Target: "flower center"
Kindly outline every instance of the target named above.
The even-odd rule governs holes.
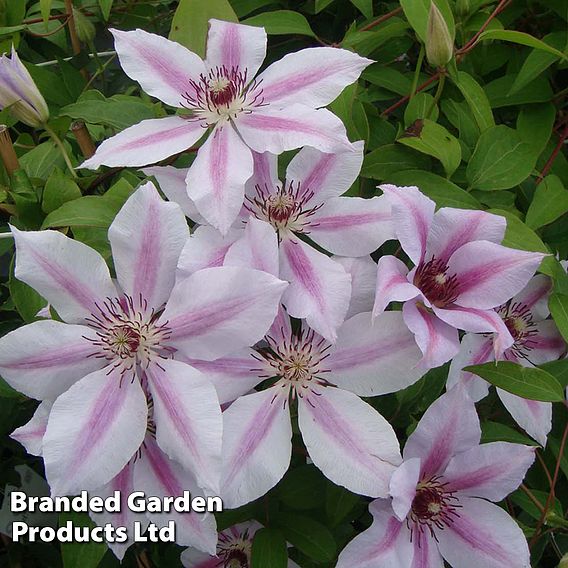
[[[318,209],[322,207],[323,203],[310,207],[310,202],[314,195],[311,191],[301,190],[300,183],[286,182],[274,193],[267,187],[255,186],[256,193],[254,197],[246,196],[244,207],[258,219],[266,221],[272,225],[279,234],[287,230],[299,233],[309,234],[308,228],[315,225],[310,219]]]
[[[203,120],[210,126],[220,122],[233,120],[242,112],[251,112],[255,108],[265,105],[260,86],[260,82],[255,80],[249,83],[247,79],[247,71],[241,72],[237,66],[230,69],[224,66],[211,69],[207,75],[201,75],[197,81],[189,80],[192,90],[182,94],[185,101],[184,106],[193,112],[192,118]]]
[[[218,545],[217,554],[221,561],[218,566],[221,568],[249,568],[250,562],[252,544],[247,531],[240,537],[229,538],[225,533],[220,533],[219,538],[220,541]]]
[[[462,507],[458,504],[458,500],[451,491],[445,489],[446,483],[443,483],[439,477],[433,477],[429,479],[418,482],[416,493],[412,503],[411,510],[408,518],[408,522],[412,522],[414,526],[410,527],[412,532],[416,527],[421,532],[427,527],[434,538],[434,528],[441,530],[453,523],[455,517],[459,516],[456,509]]]
[[[432,256],[431,260],[425,263],[421,263],[416,270],[413,281],[414,285],[419,288],[429,301],[437,307],[443,308],[453,303],[459,295],[459,283],[456,275],[448,275],[448,266],[442,261]]]
[[[277,342],[267,336],[268,348],[257,350],[260,356],[259,360],[265,363],[264,368],[253,370],[260,372],[259,378],[267,379],[274,377],[278,379],[274,386],[287,389],[292,398],[298,397],[303,398],[308,394],[312,393],[319,396],[317,386],[327,386],[331,384],[321,376],[331,371],[323,367],[323,362],[328,356],[327,352],[332,345],[324,339],[318,336],[310,329],[305,334],[302,330],[297,334],[291,334],[290,338]]]
[[[155,362],[160,358],[164,358],[171,353],[171,349],[164,344],[170,336],[170,332],[166,325],[156,323],[160,313],[147,309],[147,303],[141,296],[136,303],[129,295],[121,298],[107,298],[103,305],[97,305],[97,311],[86,320],[96,336],[86,338],[99,348],[94,356],[115,362],[115,367],[121,367],[123,374],[138,367],[147,368],[151,362]]]
[[[524,303],[509,301],[496,309],[514,339],[514,343],[511,349],[517,357],[527,358],[528,352],[532,350],[534,342],[532,339],[538,332],[530,308]]]

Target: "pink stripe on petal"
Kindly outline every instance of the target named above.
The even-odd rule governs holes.
[[[161,243],[161,224],[160,213],[156,201],[149,201],[147,214],[144,220],[144,230],[142,233],[142,240],[136,261],[136,271],[134,277],[134,289],[139,291],[144,298],[153,298],[157,280],[160,263]]]
[[[313,226],[317,226],[320,229],[328,230],[339,229],[382,221],[386,221],[390,219],[390,215],[386,214],[365,213],[367,214],[352,214],[337,216],[319,217],[314,221]]]
[[[313,168],[301,181],[304,190],[314,189],[319,191],[324,184],[330,170],[338,159],[337,154],[326,154],[322,153],[320,159],[315,164]],[[288,180],[291,181],[300,181],[298,180]]]
[[[145,444],[144,452],[153,471],[157,480],[158,480],[162,487],[165,495],[172,496],[183,495],[183,490],[177,478],[172,470],[171,463],[155,443]]]
[[[374,557],[383,555],[395,546],[396,542],[403,527],[403,525],[395,516],[389,518],[386,524],[386,530],[383,536],[377,543],[375,547],[369,551],[367,557],[368,561],[371,561]]]
[[[1,365],[2,368],[19,370],[25,370],[58,367],[78,362],[82,358],[87,358],[93,355],[95,351],[92,344],[85,342],[85,345],[76,345],[62,348],[56,351],[20,359],[16,361],[3,363]]]

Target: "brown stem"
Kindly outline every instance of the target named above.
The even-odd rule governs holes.
[[[377,26],[391,18],[402,12],[402,7],[399,7],[386,14],[385,14],[368,24],[363,27],[357,31],[367,31]]]
[[[76,139],[78,144],[85,159],[89,159],[95,152],[95,146],[91,137],[85,125],[82,121],[76,121],[71,124],[71,130]]]
[[[14,174],[12,173],[20,168],[19,164],[8,129],[5,125],[0,125],[0,156],[9,175]]]
[[[529,498],[538,509],[541,513],[545,510],[543,506],[526,485],[522,484],[521,483],[520,489],[522,489]]]
[[[398,101],[389,107],[381,113],[381,116],[387,116],[395,110],[404,104],[410,99],[410,95],[408,95],[403,97]],[[434,82],[439,79],[441,75],[440,70],[416,88],[416,93],[422,91]]]
[[[539,176],[536,181],[537,186],[546,177],[551,169],[564,143],[568,137],[568,123],[565,127],[559,140],[551,155],[545,164],[540,175]]]
[[[53,30],[45,33],[38,33],[27,30],[28,31],[26,32],[35,37],[48,37],[57,33],[62,29],[68,24],[69,18],[67,18],[62,24]]]
[[[550,487],[552,486],[553,482],[552,483],[552,478],[547,466],[542,457],[540,451],[536,450],[535,454],[544,471],[548,481]]]
[[[40,23],[44,21],[44,20],[43,16],[38,18],[28,19],[22,21],[22,24],[30,25],[31,24]],[[66,14],[55,14],[57,15],[52,15],[47,18],[47,20],[56,20],[65,19],[69,16]]]
[[[80,53],[81,47],[79,39],[76,30],[73,12],[73,0],[65,0],[65,9],[68,16],[68,25],[71,42],[74,54],[76,55]]]
[[[554,498],[555,496],[555,488],[559,473],[564,451],[568,437],[568,421],[567,421],[561,441],[557,460],[553,476],[552,483],[545,505],[534,533],[529,543],[529,548],[532,548],[539,538],[541,531],[543,525]]]

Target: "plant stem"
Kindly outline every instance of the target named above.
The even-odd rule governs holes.
[[[43,126],[45,130],[59,149],[68,168],[74,178],[78,177],[72,164],[70,158],[64,145],[60,138],[56,134],[46,123]]]
[[[434,109],[438,103],[441,97],[443,90],[445,84],[446,76],[445,70],[440,70],[440,77],[435,95],[433,100],[426,114],[426,118],[429,119]]]
[[[418,84],[419,77],[423,62],[425,54],[425,49],[423,44],[421,44],[420,50],[414,74],[411,90],[409,97],[409,100],[413,100],[412,99],[416,93],[416,91]]]
[[[0,157],[7,171],[10,175],[15,171],[19,169],[19,164],[8,129],[5,125],[0,125]]]

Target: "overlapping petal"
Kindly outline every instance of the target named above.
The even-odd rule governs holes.
[[[359,313],[367,312],[371,312],[373,307],[375,294],[377,266],[373,261],[370,256],[365,256],[354,258],[335,256],[332,259],[342,265],[347,273],[351,276],[352,287],[352,291],[349,308],[345,318],[349,318]]]
[[[377,273],[375,299],[373,310],[373,315],[376,316],[383,312],[392,301],[405,301],[413,299],[421,295],[420,290],[415,286],[409,282],[407,277],[408,269],[404,263],[394,256],[387,255],[380,258],[377,265]]]
[[[43,448],[43,441],[52,404],[50,401],[43,401],[37,408],[32,418],[27,423],[13,431],[9,436],[24,446],[27,452],[32,455],[41,456]]]

